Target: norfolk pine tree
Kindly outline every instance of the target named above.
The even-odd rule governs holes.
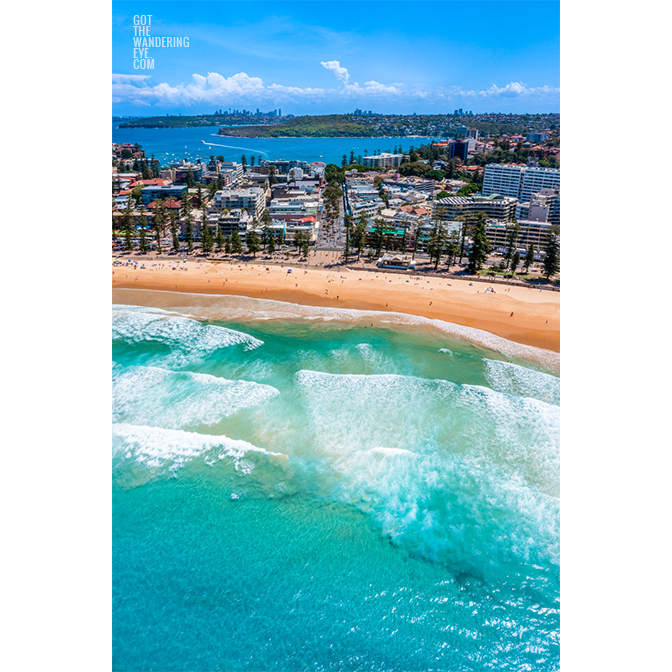
[[[240,255],[243,251],[243,247],[241,239],[239,234],[238,227],[234,226],[231,236],[231,251],[233,254]]]
[[[483,213],[479,213],[478,219],[473,229],[472,236],[472,248],[469,253],[468,262],[468,273],[474,274],[481,270],[489,251],[489,243],[486,235],[485,222],[483,217]]]
[[[520,263],[520,254],[518,250],[516,249],[513,254],[510,266],[511,273],[512,277],[515,273]]]
[[[261,249],[260,240],[259,234],[254,230],[252,230],[247,233],[246,239],[248,251],[252,253],[254,258],[256,258],[256,253]]]
[[[544,274],[547,280],[558,273],[560,269],[560,256],[559,241],[557,233],[557,227],[553,227],[550,234],[548,244],[546,248],[546,256],[544,260]]]
[[[139,233],[139,247],[141,253],[146,253],[149,248],[146,235],[146,224],[147,222],[144,214],[141,214],[138,221]]]
[[[528,273],[530,265],[533,263],[535,251],[534,243],[531,242],[528,247],[526,254],[525,260],[523,265],[524,271]]]
[[[180,245],[178,235],[178,222],[177,220],[178,216],[176,211],[172,210],[170,214],[170,228],[172,239],[173,249],[174,253],[179,251]]]

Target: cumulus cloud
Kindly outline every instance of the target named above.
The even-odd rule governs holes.
[[[373,80],[368,81],[362,86],[358,83],[348,84],[349,74],[346,68],[342,68],[338,61],[321,62],[323,66],[335,73],[337,78],[343,82],[343,88],[327,89],[308,87],[287,86],[275,83],[266,86],[260,78],[251,76],[243,72],[226,77],[216,72],[209,72],[205,75],[194,73],[189,83],[173,85],[164,82],[151,86],[148,81],[151,76],[143,75],[113,75],[113,101],[118,102],[135,102],[142,101],[142,105],[173,106],[205,103],[210,104],[251,104],[293,102],[312,100],[317,101],[323,100],[327,96],[354,98],[359,96],[376,97],[387,95],[398,95],[401,91],[395,86],[389,86]]]
[[[512,81],[504,86],[493,85],[481,91],[463,89],[459,86],[441,87],[430,90],[419,88],[407,88],[399,82],[389,85],[371,79],[362,85],[357,82],[350,83],[350,72],[337,61],[321,61],[322,66],[334,73],[341,86],[328,89],[310,87],[288,86],[276,83],[265,85],[261,78],[242,72],[227,76],[212,71],[206,74],[194,73],[189,82],[172,85],[166,82],[151,85],[151,75],[136,75],[112,74],[113,102],[156,107],[173,107],[197,105],[281,105],[289,103],[320,103],[343,99],[355,104],[365,104],[369,101],[389,102],[393,104],[421,100],[431,104],[465,99],[512,100],[529,96],[541,99],[553,98],[559,94],[559,89],[548,86],[532,87],[520,82]]]
[[[501,88],[495,84],[484,90],[480,91],[459,91],[460,95],[467,96],[494,97],[514,97],[547,94],[558,94],[560,89],[546,85],[539,87],[529,87],[522,83],[512,81]]]
[[[344,67],[341,66],[339,61],[334,60],[332,61],[321,61],[321,65],[335,74],[337,78],[347,84],[350,76],[348,70]]]

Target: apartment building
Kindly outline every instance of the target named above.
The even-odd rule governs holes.
[[[462,197],[457,196],[440,199],[435,202],[434,211],[435,217],[443,221],[455,221],[459,217],[467,221],[476,219],[478,213],[486,213],[484,217],[504,221],[514,220],[517,202],[516,198],[495,194],[487,197],[475,195]]]
[[[560,170],[552,168],[532,167],[527,167],[524,172],[520,193],[518,198],[522,202],[530,201],[532,194],[540,192],[543,189],[560,189]]]
[[[526,220],[520,220],[516,223],[488,219],[486,223],[486,235],[493,250],[505,251],[508,247],[508,236],[512,228],[517,224],[519,229],[516,245],[522,256],[532,242],[537,253],[543,252],[547,246],[550,234],[553,227],[552,223]]]
[[[532,195],[529,202],[519,203],[516,207],[516,220],[527,220],[543,222],[549,222],[554,225],[560,225],[560,203],[559,190],[555,189],[543,189]]]
[[[225,189],[216,192],[212,204],[214,210],[219,211],[225,209],[229,210],[240,209],[247,211],[253,217],[259,219],[265,208],[265,190],[256,186],[244,189]]]
[[[498,194],[519,199],[521,186],[525,169],[525,166],[514,164],[496,164],[492,163],[486,165],[484,173],[483,183],[481,192],[483,196],[489,196],[493,194]]]
[[[182,185],[173,185],[149,186],[142,189],[141,194],[142,202],[145,206],[158,199],[168,199],[172,200],[177,199],[182,199],[187,193],[188,189],[186,184]]]
[[[485,168],[482,190],[483,196],[498,194],[518,198],[520,202],[529,202],[532,194],[547,188],[560,189],[560,169],[544,168],[536,166],[526,166],[514,164],[488,164]]]
[[[243,176],[243,169],[242,164],[232,161],[224,161],[220,163],[219,170],[220,174],[227,174],[230,178],[230,183],[235,186],[240,178]]]
[[[366,166],[375,167],[397,167],[401,165],[404,154],[381,153],[381,154],[369,156],[364,156],[362,159],[362,164]]]

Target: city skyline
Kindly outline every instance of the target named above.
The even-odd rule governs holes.
[[[354,9],[344,13],[344,3],[321,3],[317,14],[312,3],[193,2],[186,6],[173,3],[114,1],[113,7],[113,115],[208,114],[219,108],[273,109],[280,107],[285,115],[344,113],[360,108],[384,114],[442,114],[461,108],[475,112],[538,113],[559,111],[559,3],[551,1],[513,2],[383,2],[347,3]],[[189,37],[189,47],[151,48],[145,53],[153,59],[153,69],[134,68],[133,15],[151,15],[151,37]]]

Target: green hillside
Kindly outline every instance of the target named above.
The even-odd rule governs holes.
[[[221,128],[219,134],[227,136],[271,138],[292,137],[374,137],[376,133],[373,127],[353,120],[348,115],[326,115],[322,116],[310,116],[296,117],[272,126],[249,126],[245,128]]]

